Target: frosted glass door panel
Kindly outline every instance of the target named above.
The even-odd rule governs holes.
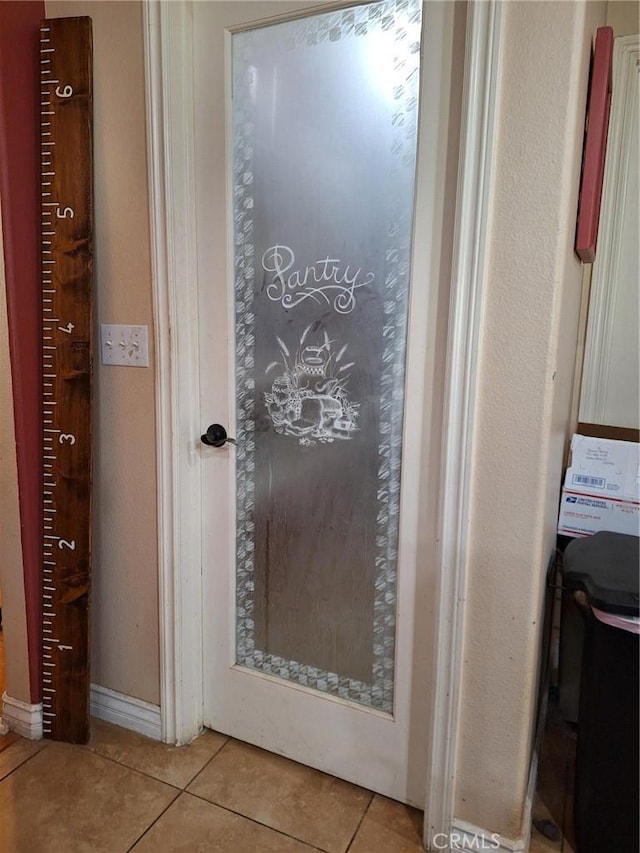
[[[414,192],[420,51],[421,3],[410,0],[365,5],[236,33],[232,37],[232,94],[237,494],[236,663],[392,713],[405,353]]]

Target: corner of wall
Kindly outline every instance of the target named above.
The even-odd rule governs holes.
[[[470,525],[470,551],[466,605],[460,741],[457,767],[456,820],[500,833],[509,849],[523,849],[531,775],[545,581],[549,559],[555,547],[555,531],[565,438],[568,431],[582,287],[582,267],[572,253],[592,27],[605,18],[605,4],[504,4],[504,29],[491,217],[488,240],[487,280],[479,357],[479,382]]]

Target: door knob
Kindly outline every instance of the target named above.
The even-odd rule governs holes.
[[[212,424],[207,429],[206,433],[201,436],[201,442],[209,446],[222,447],[226,443],[236,444],[236,440],[227,436],[226,428],[219,424]]]

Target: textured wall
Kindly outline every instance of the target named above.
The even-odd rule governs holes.
[[[153,703],[159,703],[158,588],[155,456],[155,411],[153,353],[150,368],[102,367],[99,356],[99,323],[152,324],[142,20],[142,8],[140,2],[91,2],[87,0],[53,0],[45,4],[48,17],[89,15],[93,21],[94,49],[95,230],[95,415],[92,682]]]
[[[473,470],[473,480],[456,813],[463,820],[514,839],[520,835],[530,764],[544,583],[547,567],[555,546],[555,526],[572,392],[583,270],[573,251],[591,41],[595,28],[605,23],[606,3],[505,3],[499,90],[487,280],[479,359],[479,389]]]
[[[31,701],[25,600],[19,508],[11,371],[10,366],[2,233],[0,228],[0,549],[0,588],[2,592],[3,627],[6,661],[6,692],[11,697],[27,703]]]

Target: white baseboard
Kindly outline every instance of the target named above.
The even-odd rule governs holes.
[[[90,705],[91,715],[100,719],[141,734],[156,740],[162,740],[160,707],[141,700],[92,683],[90,697]]]
[[[160,707],[97,685],[91,685],[91,715],[139,733],[156,740],[161,740],[161,726]],[[37,740],[43,738],[43,713],[42,704],[29,704],[3,693],[2,699],[2,712],[0,716],[0,730],[5,727],[30,740]]]
[[[41,703],[35,704],[26,703],[10,696],[5,692],[2,696],[2,705],[0,719],[0,729],[5,727],[30,740],[38,740],[43,738],[43,709]]]
[[[498,833],[494,833],[458,819],[453,819],[452,835],[455,839],[456,846],[452,846],[451,850],[462,851],[483,851],[499,853],[525,853],[529,848],[531,829],[531,823],[537,778],[538,756],[535,750],[531,762],[527,793],[525,803],[520,835],[517,839],[506,838]]]
[[[524,839],[515,840],[506,838],[498,833],[493,833],[458,819],[454,819],[451,837],[451,850],[467,853],[482,851],[500,853],[523,853],[527,848]]]

